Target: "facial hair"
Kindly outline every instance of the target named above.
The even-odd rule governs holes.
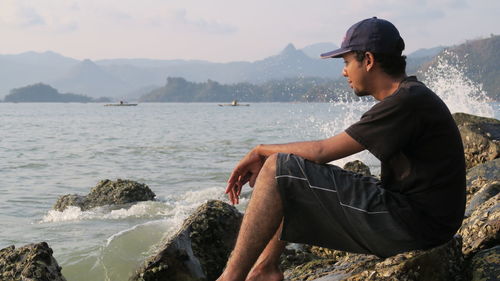
[[[359,90],[353,89],[354,92],[356,96],[361,97],[370,95],[370,93],[367,93],[369,92],[363,90]]]

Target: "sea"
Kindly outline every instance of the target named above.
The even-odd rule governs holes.
[[[253,147],[262,143],[283,143],[327,138],[342,131],[360,118],[361,114],[373,106],[374,100],[332,103],[252,103],[248,106],[220,106],[215,103],[141,103],[137,106],[119,107],[93,103],[0,103],[0,249],[12,245],[19,247],[31,243],[46,241],[52,249],[65,277],[70,281],[89,280],[127,280],[145,258],[153,254],[161,241],[174,233],[188,216],[201,204],[211,199],[228,201],[224,193],[226,181],[234,165]],[[463,112],[500,119],[500,103],[489,101],[481,87],[466,78],[461,70],[447,65],[423,77],[424,81],[441,96],[452,112]],[[156,200],[118,207],[106,206],[84,211],[72,206],[61,213],[52,209],[59,196],[67,194],[86,195],[99,181],[105,179],[129,179],[148,185],[156,195]],[[332,163],[341,166],[349,161],[358,159],[368,164],[374,175],[380,171],[380,162],[366,151]],[[248,202],[251,188],[245,187],[241,204],[237,206],[242,212]]]

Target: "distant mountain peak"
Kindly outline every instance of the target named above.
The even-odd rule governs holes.
[[[85,59],[80,63],[85,64],[95,65],[95,63],[90,59]]]
[[[295,53],[297,50],[293,44],[291,43],[289,43],[281,52],[282,55],[291,54],[291,53]]]
[[[77,65],[73,68],[73,71],[80,71],[87,72],[91,71],[93,72],[97,71],[100,72],[104,72],[102,71],[104,70],[91,60],[89,59],[85,59],[82,61]]]

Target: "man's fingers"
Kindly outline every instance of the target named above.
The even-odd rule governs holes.
[[[241,193],[243,187],[248,181],[251,176],[250,172],[249,174],[248,172],[243,178],[242,176],[238,182],[238,190],[237,195],[239,196]]]

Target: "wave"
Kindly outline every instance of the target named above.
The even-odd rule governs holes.
[[[177,221],[182,221],[196,208],[203,203],[210,199],[225,200],[223,192],[223,187],[213,187],[195,191],[189,191],[180,195],[171,195],[158,201],[144,201],[129,205],[124,206],[118,209],[112,206],[105,206],[83,211],[79,207],[71,206],[62,211],[50,210],[41,218],[40,223],[48,223],[91,220],[117,220],[133,218],[138,218],[151,219],[165,217],[171,218]],[[244,198],[243,202],[247,201]]]

